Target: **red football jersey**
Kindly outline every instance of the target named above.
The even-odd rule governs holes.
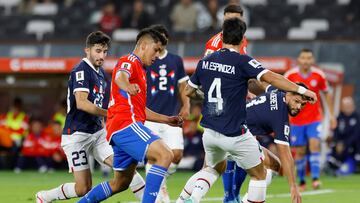
[[[305,84],[309,89],[316,93],[318,99],[315,104],[306,104],[304,108],[296,117],[290,117],[290,123],[296,125],[301,125],[308,124],[314,122],[321,121],[323,117],[321,105],[320,100],[320,91],[328,91],[328,83],[326,79],[325,75],[323,71],[315,67],[311,67],[311,71],[307,75],[303,75],[298,67],[297,67],[288,71],[284,76],[293,82],[301,82]]]
[[[204,56],[205,56],[214,52],[217,51],[222,48],[222,32],[220,32],[214,36],[206,43]],[[246,38],[244,37],[241,43],[241,44],[239,52],[240,54],[244,54],[248,53],[246,51],[248,43]]]
[[[145,122],[146,116],[145,112],[146,104],[146,73],[142,63],[138,57],[134,54],[130,54],[120,58],[118,62],[113,71],[112,77],[110,98],[109,107],[108,109],[106,126],[107,130],[107,140],[110,140],[114,132],[118,131],[128,126],[132,123],[137,122]],[[136,84],[140,87],[140,91],[137,95],[133,96],[129,94],[125,91],[121,89],[116,85],[115,80],[121,70],[125,72],[129,75],[129,82],[132,84]]]

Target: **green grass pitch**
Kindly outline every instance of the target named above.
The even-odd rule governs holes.
[[[59,171],[52,173],[40,174],[34,171],[23,172],[17,175],[11,171],[0,171],[0,202],[13,203],[24,203],[35,202],[35,193],[40,190],[52,188],[66,182],[72,182],[72,175],[64,171]],[[360,202],[360,175],[353,175],[351,176],[338,178],[322,176],[321,180],[324,186],[318,191],[311,190],[308,184],[308,189],[303,195],[303,202],[308,203],[338,203],[351,202],[355,203]],[[290,202],[288,185],[286,179],[279,177],[275,177],[267,192],[268,195],[267,202],[272,203],[286,203]],[[168,178],[168,186],[170,195],[172,200],[176,199],[182,188],[187,180],[194,172],[179,172]],[[218,180],[208,193],[203,202],[222,202],[221,199],[223,193],[221,180]],[[111,203],[123,203],[137,201],[129,190],[112,197],[104,202]],[[95,173],[93,181],[96,184],[104,180],[99,173]],[[241,191],[241,195],[245,193],[247,189],[247,179]],[[63,201],[57,202],[76,202],[77,199]]]

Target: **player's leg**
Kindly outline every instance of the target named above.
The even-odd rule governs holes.
[[[62,146],[67,158],[68,163],[69,167],[69,171],[73,173],[74,179],[75,182],[65,183],[55,188],[49,190],[37,192],[36,196],[37,202],[51,202],[55,200],[61,200],[73,198],[82,196],[88,192],[91,188],[92,184],[90,168],[88,160],[89,153],[89,149],[93,141],[88,138],[93,135],[87,135],[75,133],[72,135],[62,135]]]
[[[246,170],[250,176],[250,180],[248,190],[248,198],[241,201],[246,202],[265,202],[267,185],[266,184],[266,171],[263,162],[264,157],[262,149],[258,142],[252,134],[248,130],[246,133],[240,136],[236,137],[236,139],[233,143],[232,148],[233,146],[233,151],[230,152],[232,156],[237,163],[237,165]]]
[[[226,203],[230,203],[235,201],[236,197],[233,192],[233,187],[235,183],[235,165],[236,165],[235,161],[232,160],[228,158],[225,171],[222,175],[223,186],[224,190],[224,198],[223,202]]]
[[[234,180],[233,193],[237,201],[237,202],[241,203],[241,199],[240,194],[241,187],[246,178],[247,174],[246,170],[245,170],[239,166],[235,164],[235,171]]]
[[[295,166],[296,164],[297,175],[299,179],[300,191],[304,191],[306,187],[305,177],[306,173],[306,150],[307,140],[305,132],[306,127],[304,126],[300,126],[292,125],[290,129],[291,129],[291,136],[290,141],[291,147],[295,149]]]
[[[319,180],[320,176],[320,135],[322,126],[320,122],[314,122],[316,123],[309,124],[307,130],[306,134],[307,133],[309,140],[309,147],[310,155],[309,157],[312,180],[313,181],[312,185],[314,189],[319,189],[320,185],[321,184]]]
[[[99,134],[98,138],[95,143],[93,149],[93,153],[95,158],[99,163],[103,163],[112,168],[113,166],[113,150],[112,148],[106,140],[106,131],[104,130],[105,131],[100,131]],[[145,185],[145,181],[144,180],[139,173],[135,172],[133,180],[130,184],[130,186],[129,186],[131,190],[134,194],[137,199],[142,200],[143,193]]]
[[[230,141],[229,137],[226,137],[210,129],[205,128],[203,135],[203,139],[202,137],[205,153],[205,161],[208,166],[203,169],[197,174],[202,175],[197,178],[192,191],[190,189],[191,196],[183,202],[198,202],[202,199],[213,184],[218,178],[220,173],[221,174],[226,170],[226,160],[227,152],[223,149],[223,145],[225,145]]]

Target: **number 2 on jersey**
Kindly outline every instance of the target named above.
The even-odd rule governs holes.
[[[221,111],[222,109],[223,111],[223,99],[221,93],[221,78],[214,78],[214,79],[208,91],[208,102],[211,103],[216,103],[217,105],[217,110]],[[213,93],[215,90],[215,97],[213,97]]]

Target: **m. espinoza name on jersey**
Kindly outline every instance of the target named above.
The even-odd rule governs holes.
[[[202,65],[202,69],[204,69],[214,71],[223,72],[221,73],[231,74],[235,75],[235,67],[233,66],[219,63],[206,61],[203,61]]]

